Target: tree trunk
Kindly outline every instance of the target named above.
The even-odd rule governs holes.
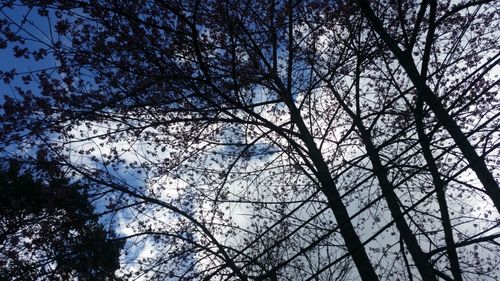
[[[463,281],[460,266],[453,236],[452,228],[449,215],[448,208],[445,196],[444,183],[442,180],[430,149],[430,142],[427,136],[426,136],[423,124],[423,103],[420,99],[417,103],[417,107],[415,113],[417,131],[420,145],[421,145],[423,154],[432,176],[441,215],[445,238],[447,252],[450,262],[451,271],[453,276],[456,281]]]
[[[310,157],[317,170],[317,176],[321,186],[321,190],[327,198],[329,206],[334,214],[342,236],[346,244],[348,250],[354,262],[363,281],[379,280],[365,250],[349,218],[349,215],[345,206],[341,200],[339,193],[332,177],[319,149],[317,147],[298,110],[291,101],[285,101],[290,110],[293,122],[298,126],[301,137],[309,152]]]
[[[453,118],[449,114],[439,99],[426,84],[425,81],[418,71],[411,55],[401,50],[387,32],[380,21],[376,16],[370,6],[367,0],[358,0],[359,6],[375,30],[381,38],[388,46],[406,72],[416,89],[419,97],[429,105],[435,116],[454,140],[468,162],[472,170],[474,171],[486,190],[487,195],[491,198],[498,212],[500,213],[500,187],[487,167],[484,160],[476,152],[474,148]]]

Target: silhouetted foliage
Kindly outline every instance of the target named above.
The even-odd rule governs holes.
[[[99,222],[84,190],[84,186],[76,184],[71,184],[65,179],[48,179],[48,182],[33,179],[31,175],[20,172],[14,164],[7,169],[0,172],[0,280],[116,280],[115,272],[119,267],[119,255],[122,241],[113,241],[111,235]]]

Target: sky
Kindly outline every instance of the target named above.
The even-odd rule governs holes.
[[[4,81],[0,81],[0,102],[4,100],[4,95],[18,97],[14,87],[17,85],[21,85],[26,88],[31,89],[35,95],[38,91],[37,84],[27,85],[21,81],[21,76],[35,71],[56,67],[56,61],[50,55],[41,60],[37,61],[31,58],[27,59],[14,57],[13,47],[20,44],[9,42],[6,48],[0,50],[0,60],[1,58],[0,71],[6,72],[16,68],[17,75],[13,81],[9,84],[4,83]],[[48,23],[47,19],[39,16],[35,10],[30,10],[25,7],[15,5],[13,9],[4,7],[0,12],[0,18],[6,18],[10,19],[14,22],[20,22],[22,18],[30,18],[23,26],[11,25],[11,30],[20,35],[27,38],[33,37],[42,38],[46,38],[44,30],[47,30]],[[25,46],[35,50],[43,46],[42,44],[33,40],[25,40]]]

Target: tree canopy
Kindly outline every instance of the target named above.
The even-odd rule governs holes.
[[[113,233],[109,233],[98,221],[88,197],[83,191],[83,187],[76,184],[70,184],[64,179],[53,179],[47,183],[35,179],[27,173],[20,173],[17,165],[12,165],[0,172],[0,280],[117,280],[114,273],[119,267],[119,255],[122,242],[110,240]]]
[[[500,153],[498,64],[500,60],[499,6],[496,1],[389,0],[385,1],[259,0],[235,0],[75,1],[51,0],[43,1],[3,1],[0,44],[11,56],[43,66],[34,70],[4,69],[1,74],[4,81],[14,87],[5,95],[0,118],[3,152],[10,157],[34,162],[40,153],[87,183],[110,215],[109,220],[129,246],[124,254],[129,262],[120,270],[122,277],[156,280],[498,280],[500,259],[498,239],[500,200],[498,157]],[[140,244],[144,250],[136,254]]]

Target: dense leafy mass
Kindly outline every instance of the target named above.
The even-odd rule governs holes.
[[[33,178],[27,174],[22,174],[12,165],[8,170],[0,172],[0,280],[117,280],[114,273],[119,268],[119,255],[122,242],[110,240],[110,235],[98,221],[93,208],[90,204],[86,195],[82,193],[81,186],[70,184],[64,180],[53,180],[46,184]]]

